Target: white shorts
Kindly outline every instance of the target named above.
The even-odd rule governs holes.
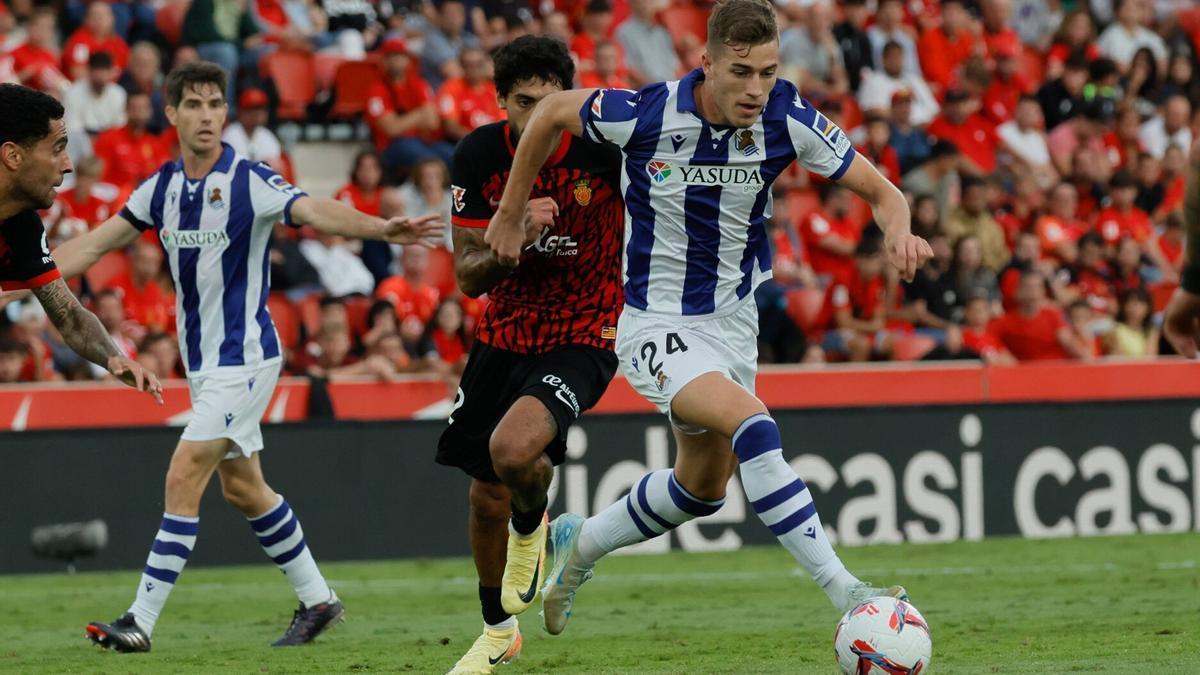
[[[260,422],[270,402],[281,371],[281,363],[277,361],[255,369],[240,369],[229,372],[217,371],[209,374],[188,378],[193,414],[182,434],[182,440],[207,441],[224,438],[230,439],[235,445],[223,458],[249,457],[263,447]]]
[[[626,308],[619,317],[616,349],[622,371],[635,390],[670,418],[672,398],[687,384],[706,373],[720,372],[753,394],[757,369],[758,310],[752,296],[733,312],[717,317],[690,318],[646,313]],[[672,418],[672,423],[686,434],[703,433],[703,428],[677,422]]]

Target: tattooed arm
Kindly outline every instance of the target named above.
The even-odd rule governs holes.
[[[63,280],[58,279],[34,289],[33,293],[41,303],[51,321],[62,335],[64,340],[75,352],[106,369],[127,384],[152,395],[162,404],[161,385],[154,374],[145,372],[142,366],[122,355],[97,317],[82,306]]]
[[[513,268],[502,265],[499,260],[485,240],[486,229],[455,226],[453,232],[456,277],[460,288],[467,296],[474,298],[488,292],[511,272]],[[527,203],[524,222],[525,234],[524,247],[534,243],[544,228],[551,226],[559,210],[552,198],[543,197],[531,200]]]
[[[1165,312],[1164,323],[1164,332],[1176,351],[1189,358],[1197,357],[1197,345],[1200,338],[1200,139],[1193,146],[1189,162],[1183,209],[1184,226],[1186,239],[1184,267],[1181,276],[1181,283],[1171,300]]]

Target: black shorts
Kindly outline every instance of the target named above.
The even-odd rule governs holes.
[[[564,461],[568,430],[581,413],[594,406],[603,394],[616,371],[617,361],[614,352],[585,346],[567,346],[536,355],[522,354],[496,348],[477,341],[472,348],[461,380],[448,426],[440,437],[436,459],[439,464],[458,467],[473,478],[494,483],[501,482],[494,469],[490,454],[490,438],[495,428],[515,401],[522,396],[533,396],[541,401],[557,422],[557,437],[544,451],[556,466]]]

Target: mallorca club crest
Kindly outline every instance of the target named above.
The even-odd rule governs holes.
[[[651,179],[656,183],[660,184],[666,181],[672,173],[672,166],[667,162],[659,160],[651,160],[646,166],[646,170]]]
[[[214,187],[209,190],[208,199],[208,204],[211,208],[219,210],[225,208],[225,201],[224,201],[219,187]]]
[[[578,180],[574,186],[573,195],[577,203],[581,206],[589,206],[593,193],[588,180]]]
[[[757,153],[759,149],[754,142],[753,133],[750,129],[743,129],[736,134],[735,141],[735,148],[747,157]]]

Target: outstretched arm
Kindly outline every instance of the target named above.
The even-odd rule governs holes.
[[[433,248],[441,243],[445,226],[438,214],[428,214],[417,218],[397,217],[389,220],[365,214],[336,200],[304,196],[295,200],[290,212],[294,223],[309,225],[321,232],[359,239],[379,239],[402,245],[419,244]]]
[[[56,326],[66,343],[76,352],[90,361],[103,367],[127,384],[150,394],[161,404],[162,400],[162,387],[154,374],[145,372],[140,364],[123,356],[97,317],[81,305],[61,278],[33,289],[33,294],[39,299],[52,323]]]
[[[111,251],[124,248],[137,239],[139,232],[130,222],[120,215],[115,215],[93,230],[65,242],[56,248],[52,254],[56,264],[64,278],[71,278],[81,274],[97,262],[102,256]]]
[[[539,170],[557,148],[564,130],[578,136],[584,134],[579,111],[596,89],[557,92],[542,99],[534,110],[518,144],[504,192],[497,210],[489,225],[485,238],[501,264],[514,268],[519,260],[525,239],[525,234],[522,221],[526,203]]]
[[[907,201],[898,188],[880,174],[869,161],[860,155],[856,155],[848,168],[838,182],[868,202],[871,207],[875,221],[885,235],[885,246],[889,259],[907,282],[912,280],[917,269],[933,256],[932,250],[927,241],[911,233],[911,215]]]

